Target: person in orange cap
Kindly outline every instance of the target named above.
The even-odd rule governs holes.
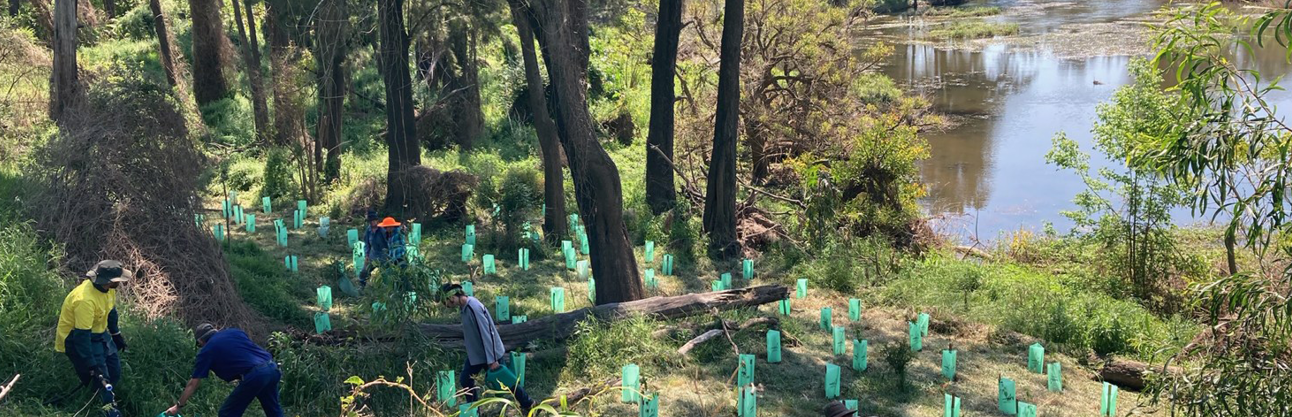
[[[402,224],[391,217],[385,217],[380,223],[375,224],[375,229],[367,237],[366,245],[367,249],[367,266],[359,278],[361,287],[366,286],[367,279],[371,272],[372,268],[393,265],[402,266],[406,264],[405,258],[406,246]]]

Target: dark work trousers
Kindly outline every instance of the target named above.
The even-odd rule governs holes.
[[[464,361],[464,366],[459,378],[459,383],[467,392],[466,402],[476,402],[479,398],[480,390],[475,387],[474,375],[478,373],[488,371],[489,364],[471,365],[469,359]],[[533,401],[528,397],[523,388],[516,387],[513,393],[516,399],[522,407],[528,407],[533,405]],[[503,367],[509,364],[502,363]]]
[[[278,388],[281,377],[281,373],[274,362],[269,362],[254,368],[243,376],[238,384],[221,406],[218,413],[219,417],[241,417],[252,401],[258,399],[267,417],[282,417],[284,413],[279,402]]]
[[[120,382],[121,372],[119,355],[114,346],[109,346],[110,341],[105,342],[103,338],[96,335],[91,340],[92,358],[103,357],[103,366],[96,370],[106,378],[108,383],[115,386]],[[88,385],[90,389],[97,390],[103,404],[111,404],[114,400],[114,393],[103,388],[97,378],[92,380],[82,369],[75,369],[82,383]],[[106,416],[113,417],[118,416],[117,409],[105,412]],[[72,351],[65,353],[71,358]]]

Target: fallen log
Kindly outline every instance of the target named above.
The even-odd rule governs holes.
[[[1146,385],[1145,380],[1146,372],[1162,372],[1161,367],[1151,367],[1147,363],[1130,360],[1114,358],[1107,360],[1099,371],[1097,375],[1100,380],[1116,385],[1124,389],[1138,392],[1144,389]],[[1182,371],[1175,367],[1168,367],[1165,372],[1174,374]]]
[[[575,325],[589,317],[595,317],[601,320],[612,321],[635,315],[643,315],[660,319],[671,319],[704,313],[713,309],[728,310],[762,305],[788,298],[788,288],[780,285],[769,285],[714,292],[700,293],[666,297],[656,297],[621,303],[611,303],[543,317],[517,324],[507,324],[496,326],[504,345],[513,348],[518,348],[533,340],[550,339],[560,340],[569,337],[573,332]],[[423,334],[445,347],[462,348],[463,331],[460,325],[420,324],[420,328]]]
[[[690,351],[699,345],[711,339],[723,334],[724,330],[720,328],[709,330],[698,336],[692,339],[678,349],[677,353],[681,355],[686,355]],[[779,320],[773,317],[759,317],[747,321],[739,325],[732,323],[725,326],[736,332],[742,331],[751,327],[758,325],[767,325],[771,327],[777,327],[779,324]]]

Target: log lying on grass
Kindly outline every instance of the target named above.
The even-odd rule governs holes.
[[[677,354],[684,355],[702,343],[721,335],[723,335],[725,331],[738,332],[757,325],[766,325],[773,328],[779,325],[778,319],[771,317],[759,317],[747,321],[739,325],[730,324],[723,327],[709,330],[687,342],[677,350]]]
[[[655,297],[629,302],[607,304],[539,318],[518,324],[504,324],[497,327],[504,345],[514,348],[522,346],[533,340],[544,339],[563,339],[572,335],[575,324],[591,316],[608,321],[618,320],[635,315],[644,315],[655,318],[670,319],[705,313],[713,309],[728,310],[762,305],[788,298],[788,288],[780,285],[770,285],[714,292],[701,293],[667,297]],[[462,347],[463,332],[460,325],[423,324],[419,326],[423,334],[448,347]]]
[[[1131,360],[1113,358],[1106,361],[1098,373],[1098,378],[1127,390],[1136,391],[1141,391],[1146,387],[1145,377],[1148,372],[1163,372],[1161,367],[1150,368],[1148,364]],[[1181,372],[1180,368],[1174,367],[1168,367],[1165,372],[1173,374]]]

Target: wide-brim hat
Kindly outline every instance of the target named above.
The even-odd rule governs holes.
[[[823,411],[823,415],[827,417],[847,417],[856,415],[858,411],[848,409],[844,402],[838,401],[834,401],[826,406]]]
[[[217,332],[215,326],[209,323],[202,323],[195,328],[194,331],[195,340],[200,343],[208,339]]]
[[[366,214],[366,221],[370,221],[369,222],[378,220],[378,215],[376,211],[374,210],[369,210]]]
[[[94,268],[86,272],[85,277],[91,279],[96,285],[106,285],[112,282],[126,282],[132,280],[133,274],[130,270],[125,269],[119,261],[111,260],[102,260]]]
[[[402,225],[392,217],[386,217],[376,226],[381,227],[398,227]]]

